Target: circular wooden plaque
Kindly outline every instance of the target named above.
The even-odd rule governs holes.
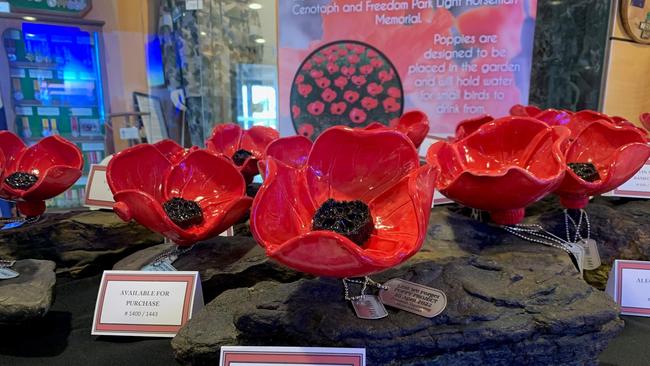
[[[621,0],[620,8],[622,21],[626,32],[637,42],[645,44],[650,44],[650,0]]]

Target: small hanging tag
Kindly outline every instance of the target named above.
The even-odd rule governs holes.
[[[571,252],[572,256],[575,261],[574,263],[582,276],[583,274],[585,259],[585,249],[580,245],[576,243],[570,243],[566,242],[565,245],[567,249]]]
[[[1,269],[0,267],[0,280],[9,279],[15,278],[19,276],[19,273],[9,268],[2,267]]]
[[[176,260],[178,256],[176,255],[171,255],[155,261],[145,266],[140,270],[145,271],[177,271],[177,269],[171,264]]]
[[[585,270],[594,270],[601,266],[602,263],[601,260],[597,244],[595,240],[591,239],[582,239],[579,243],[584,249],[585,252],[584,267]]]
[[[383,318],[387,316],[388,314],[384,306],[377,296],[371,295],[363,295],[358,299],[352,300],[351,302],[357,316],[362,319],[375,320]]]
[[[428,318],[432,318],[440,314],[446,308],[447,302],[446,295],[440,290],[397,278],[391,280],[384,284],[387,288],[380,290],[379,297],[383,304],[416,314]]]

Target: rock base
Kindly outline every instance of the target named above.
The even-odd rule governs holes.
[[[51,261],[29,259],[29,260],[18,260],[11,269],[19,273],[18,277],[11,279],[0,280],[0,324],[10,324],[21,323],[26,321],[43,317],[49,311],[54,299],[54,286],[56,282],[55,267],[55,263]]]
[[[265,255],[264,250],[250,237],[237,236],[233,237],[217,237],[210,240],[198,243],[188,252],[180,256],[172,265],[179,271],[199,271],[202,282],[204,298],[208,301],[227,289],[252,286],[263,280],[269,280],[281,282],[292,282],[306,276],[273,262]],[[138,270],[150,263],[160,255],[172,249],[172,244],[162,244],[139,251],[127,257],[114,265],[113,270]]]
[[[84,211],[59,214],[46,214],[39,222],[6,231],[0,231],[0,258],[26,259],[31,258],[55,261],[58,273],[78,277],[93,275],[111,267],[118,260],[134,252],[163,242],[163,238],[134,222],[125,223],[112,212],[100,211]]]
[[[555,249],[522,244],[491,249],[492,253],[475,256],[441,259],[418,257],[408,264],[373,277],[382,283],[392,278],[401,278],[445,291],[449,302],[444,312],[431,320],[407,312],[389,308],[389,317],[379,320],[362,320],[357,318],[348,302],[344,301],[341,281],[332,279],[303,279],[292,283],[262,282],[252,287],[226,291],[210,303],[184,327],[172,341],[176,356],[182,363],[196,365],[217,363],[222,345],[250,345],[360,347],[366,348],[369,365],[427,365],[436,364],[455,365],[478,364],[505,365],[519,364],[536,365],[580,365],[597,364],[598,355],[623,326],[613,300],[580,279],[568,256]]]

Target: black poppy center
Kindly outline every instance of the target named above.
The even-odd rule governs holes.
[[[368,205],[361,201],[337,201],[333,199],[328,199],[316,212],[313,218],[312,225],[312,230],[327,230],[336,232],[345,236],[358,245],[363,245],[369,238],[374,228],[373,220]]]
[[[242,149],[236,151],[232,157],[234,163],[238,166],[242,166],[246,160],[252,156],[254,155],[250,152],[246,150]]]
[[[196,202],[183,199],[184,198],[173,198],[162,205],[165,212],[172,221],[180,227],[185,228],[202,223],[203,215],[200,207]]]
[[[593,182],[597,181],[601,179],[599,174],[594,164],[590,163],[567,163],[568,167],[574,171],[574,173],[584,180],[588,182]]]
[[[37,176],[29,173],[21,172],[16,172],[6,177],[5,181],[9,186],[15,189],[22,190],[26,190],[33,186],[38,180]]]

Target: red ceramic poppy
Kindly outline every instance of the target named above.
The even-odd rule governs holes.
[[[419,148],[429,132],[429,120],[425,113],[415,110],[404,113],[399,119],[395,129],[400,132],[406,134],[416,147]],[[378,129],[391,129],[379,123],[371,123],[366,128],[367,130]]]
[[[478,117],[467,119],[462,121],[457,125],[455,135],[455,140],[460,140],[468,136],[477,130],[483,125],[490,122],[494,121],[494,118],[488,115],[483,115]]]
[[[133,219],[153,231],[160,233],[179,245],[188,245],[218,235],[243,217],[251,205],[252,199],[246,196],[246,184],[238,169],[229,159],[206,150],[192,150],[183,154],[167,154],[170,143],[152,145],[146,144],[138,145],[116,154],[110,162],[107,169],[107,181],[115,199],[114,212],[125,221]],[[191,216],[191,220],[182,221],[177,218],[172,219],[177,212],[173,204],[184,206],[186,210],[179,213]]]
[[[52,198],[62,193],[72,186],[82,174],[83,162],[82,154],[76,145],[59,136],[46,137],[31,147],[27,147],[16,134],[6,131],[0,131],[0,164],[5,167],[0,169],[0,198],[11,201],[16,201],[19,212],[28,217],[40,216],[45,210],[45,200]],[[21,175],[31,181],[18,187],[15,179]]]
[[[269,127],[255,126],[247,130],[243,130],[239,125],[231,123],[216,125],[211,136],[206,142],[206,148],[210,151],[224,155],[232,160],[246,180],[248,185],[259,172],[257,168],[257,161],[263,159],[265,150],[268,144],[279,137],[278,131]]]
[[[542,111],[541,109],[535,106],[529,105],[530,106],[526,106],[519,104],[515,104],[517,105],[512,106],[510,110],[510,115],[514,116],[527,117],[534,117]]]
[[[569,128],[580,128],[573,131],[575,137],[568,145],[566,152],[566,158],[567,164],[578,163],[591,163],[598,173],[596,177],[592,176],[585,179],[579,175],[568,165],[566,169],[566,175],[561,185],[556,192],[560,197],[561,202],[566,208],[577,209],[584,208],[588,203],[590,196],[598,195],[613,190],[628,180],[643,166],[650,156],[650,146],[648,146],[646,137],[634,126],[613,123],[603,119],[597,119],[589,123],[570,124]]]
[[[420,167],[417,151],[404,134],[389,130],[366,130],[335,126],[322,133],[312,145],[302,137],[279,140],[268,149],[295,146],[296,152],[286,155],[297,163],[292,166],[288,165],[270,155],[266,161],[265,180],[254,201],[251,216],[251,228],[255,238],[271,257],[294,269],[316,275],[336,277],[351,277],[368,275],[400,264],[417,252],[425,239],[437,171],[437,167],[427,164]],[[315,218],[331,198],[342,205],[365,206],[371,220],[366,221],[366,240],[357,244],[350,237],[331,230],[314,230]],[[306,157],[306,147],[310,147],[304,164],[295,157]]]
[[[566,166],[561,147],[571,132],[563,126],[550,127],[537,119],[525,117],[506,117],[485,124],[469,136],[453,143],[442,141],[432,145],[427,154],[427,162],[440,165],[441,173],[437,187],[447,197],[464,205],[490,212],[493,221],[502,225],[513,225],[521,222],[525,213],[525,207],[555,190],[562,181]]]

